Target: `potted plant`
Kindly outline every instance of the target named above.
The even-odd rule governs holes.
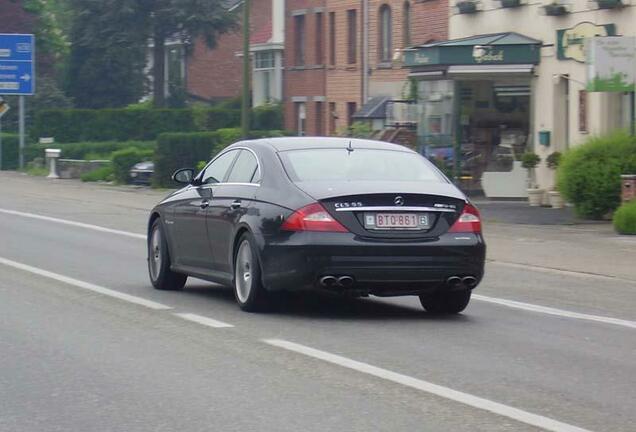
[[[502,9],[503,8],[513,8],[521,6],[521,0],[500,0]]]
[[[561,3],[557,0],[549,4],[544,5],[543,7],[546,15],[549,16],[561,16],[567,14],[568,12],[567,6]]]
[[[622,7],[624,6],[622,0],[596,0],[599,9],[612,9]]]
[[[475,13],[477,10],[477,5],[476,1],[472,0],[459,0],[456,4],[457,9],[460,14],[468,14]]]
[[[553,189],[548,192],[548,197],[550,205],[554,208],[560,209],[564,207],[564,202],[559,191],[556,190],[556,185]],[[560,163],[562,155],[560,152],[556,151],[549,155],[546,159],[546,164],[548,168],[552,170],[556,170]]]
[[[527,152],[522,155],[522,167],[528,169],[528,189],[527,189],[529,204],[531,206],[539,206],[542,204],[544,191],[537,186],[536,182],[535,169],[542,159],[534,152]]]

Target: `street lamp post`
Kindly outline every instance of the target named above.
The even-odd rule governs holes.
[[[248,138],[250,127],[250,111],[249,107],[250,99],[250,65],[249,50],[250,28],[250,0],[244,0],[243,9],[243,69],[242,102],[242,110],[241,121],[243,138]]]

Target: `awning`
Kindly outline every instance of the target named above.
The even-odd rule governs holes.
[[[381,96],[372,98],[359,109],[352,117],[354,119],[359,120],[382,119],[386,118],[386,106],[390,99],[389,97]]]
[[[540,55],[541,41],[513,32],[500,33],[474,36],[466,38],[450,40],[411,47],[404,51],[404,62],[406,67],[414,67],[446,65],[451,66],[466,65],[535,65],[540,63]]]
[[[532,72],[535,66],[530,64],[522,65],[524,64],[516,65],[501,65],[493,64],[491,65],[464,65],[450,66],[448,69],[448,74],[490,74],[494,73],[496,74],[500,73],[509,74],[528,74]]]

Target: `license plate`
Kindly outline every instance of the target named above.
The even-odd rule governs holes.
[[[365,228],[370,229],[382,230],[389,229],[396,229],[417,230],[428,229],[430,226],[428,214],[414,213],[367,213],[365,216]]]

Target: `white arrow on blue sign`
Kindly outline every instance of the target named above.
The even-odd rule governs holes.
[[[33,35],[27,34],[0,34],[0,94],[9,95],[32,95],[35,90],[34,58],[35,56],[35,39]]]

